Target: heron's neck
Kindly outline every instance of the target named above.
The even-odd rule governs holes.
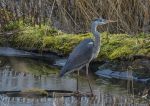
[[[101,39],[100,38],[100,34],[97,30],[97,28],[98,24],[94,23],[92,23],[92,25],[91,30],[93,34],[95,39],[94,40],[94,50],[93,48],[94,58],[96,58],[97,57],[100,50],[100,45]]]

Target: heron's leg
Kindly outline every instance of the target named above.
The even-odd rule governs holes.
[[[78,82],[79,84],[79,69],[77,72],[77,87],[76,85],[77,89],[76,88],[77,92],[78,94],[79,92],[79,87]]]
[[[90,89],[92,96],[93,94],[92,87],[91,86],[89,78],[88,71],[89,64],[87,64],[86,67],[86,75]]]

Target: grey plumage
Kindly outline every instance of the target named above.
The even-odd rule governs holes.
[[[65,65],[62,69],[60,75],[61,76],[62,76],[67,73],[71,71],[71,72],[77,70],[75,69],[79,69],[86,65],[92,58],[92,56],[93,48],[94,44],[92,39],[86,39],[84,40],[76,47],[75,48],[70,55]]]
[[[86,66],[86,70],[88,75],[88,66],[91,60],[96,58],[97,57],[100,50],[100,46],[101,42],[100,38],[100,34],[97,30],[97,26],[100,25],[101,25],[105,24],[109,22],[113,22],[114,21],[107,20],[100,18],[98,19],[97,19],[93,21],[92,20],[91,30],[93,34],[95,39],[94,40],[90,39],[86,39],[80,42],[80,44],[76,47],[75,48],[70,55],[65,65],[62,69],[60,73],[60,77],[64,76],[67,73],[78,70],[79,71],[82,67]]]

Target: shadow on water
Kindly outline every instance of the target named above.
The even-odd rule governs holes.
[[[111,81],[109,81],[95,77],[91,77],[92,86],[94,91],[95,96],[94,97],[90,97],[85,94],[89,92],[89,88],[85,77],[80,77],[79,89],[84,95],[78,96],[74,96],[72,92],[76,91],[76,81],[75,77],[70,77],[58,78],[57,75],[59,71],[60,70],[40,61],[22,58],[7,58],[1,57],[0,60],[0,106],[72,106],[125,106],[146,106],[150,103],[148,99],[143,98],[143,99],[138,97],[138,95],[133,95],[128,93],[124,86],[126,85],[125,83],[120,86],[114,83],[115,80]],[[43,89],[49,91],[67,91],[61,95],[57,92],[48,92],[48,96],[40,96],[35,94],[34,97],[32,94],[37,88],[43,90]],[[24,92],[29,90],[32,89],[33,91],[30,91],[26,96],[18,95],[13,96],[11,95],[11,91],[16,92]],[[118,83],[117,80],[116,83]]]

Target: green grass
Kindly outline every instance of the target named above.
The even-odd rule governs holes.
[[[86,38],[91,38],[92,36],[92,34],[91,33],[79,34],[70,34],[64,33],[58,30],[47,25],[42,25],[41,27],[37,26],[33,26],[25,24],[24,25],[21,21],[18,24],[20,25],[14,25],[20,30],[19,34],[14,37],[11,41],[11,42],[12,47],[17,47],[26,49],[27,48],[31,48],[42,50],[47,49],[50,51],[60,54],[68,55],[72,50],[78,43]],[[101,51],[99,54],[98,59],[117,59],[117,58],[129,56],[134,55],[150,55],[150,38],[148,34],[141,33],[141,34],[134,36],[129,35],[125,34],[110,34],[105,32],[101,34],[102,38],[102,42]],[[11,25],[7,25],[12,27],[8,27],[9,30],[14,29]]]

